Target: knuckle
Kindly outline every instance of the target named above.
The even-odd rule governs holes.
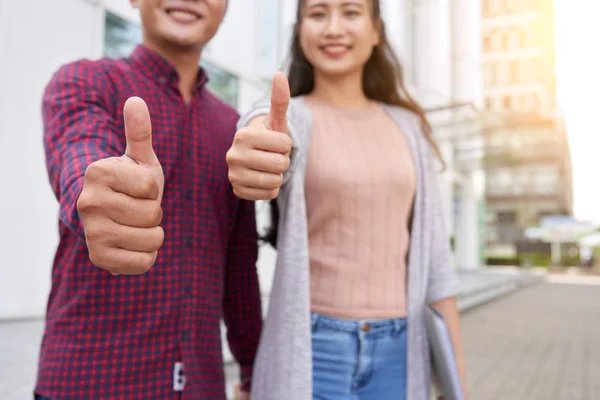
[[[154,178],[150,173],[144,173],[141,178],[139,183],[140,185],[140,191],[146,195],[151,196],[152,196],[158,192],[158,184]]]
[[[286,155],[277,154],[274,161],[274,166],[277,173],[283,173],[288,169],[289,165],[290,162],[289,157],[285,156]]]
[[[230,165],[235,162],[235,152],[233,147],[232,147],[227,151],[226,156],[226,161],[228,165]]]
[[[278,189],[282,185],[283,181],[283,175],[281,174],[276,174],[274,178],[274,188]]]
[[[88,165],[85,171],[84,176],[84,180],[87,182],[94,182],[99,180],[104,174],[106,169],[103,165],[102,160],[91,163]]]
[[[88,210],[94,207],[94,203],[93,199],[94,197],[89,195],[89,192],[84,188],[81,193],[77,200],[76,207],[77,205],[77,209],[80,213],[84,213]]]
[[[238,175],[234,170],[230,169],[228,173],[228,178],[230,182],[234,185],[236,185],[240,183],[241,181]]]
[[[102,159],[89,164],[87,167],[84,174],[84,184],[90,185],[108,185],[115,180],[115,173],[114,169],[117,164],[111,159]]]
[[[235,188],[234,186],[234,194],[239,198],[243,200],[248,200],[253,201],[258,199],[258,197],[251,191],[249,191],[242,187],[243,188]]]
[[[86,241],[88,246],[88,250],[91,252],[97,250],[97,243],[101,241],[104,236],[103,230],[95,223],[91,222],[91,223],[84,224],[84,229]]]
[[[89,247],[88,250],[88,255],[91,263],[95,266],[100,268],[104,268],[104,258],[103,256],[104,252],[102,251],[98,251],[93,247]]]
[[[158,225],[161,223],[163,215],[162,207],[161,207],[160,203],[156,202],[155,202],[152,207],[150,211],[150,217],[149,217],[153,225]]]
[[[236,186],[234,186],[233,191],[235,196],[241,199],[247,200],[251,200],[248,196],[243,189],[241,189]]]
[[[163,245],[165,236],[164,234],[164,230],[163,228],[159,226],[156,231],[154,241],[155,239],[155,244],[156,250],[161,249],[159,248]]]
[[[228,152],[226,156],[226,160],[228,165],[232,167],[234,167],[240,164],[241,159],[240,154],[236,149],[232,147]]]
[[[283,145],[287,152],[291,151],[291,150],[293,146],[293,142],[290,136],[286,135],[280,135],[283,142]]]
[[[239,145],[243,145],[248,142],[249,138],[249,131],[247,127],[244,127],[237,131],[234,138],[234,142]]]
[[[144,272],[145,272],[151,269],[155,262],[157,257],[157,251],[153,251],[155,252],[147,253],[139,253],[139,257],[138,264],[136,267]]]

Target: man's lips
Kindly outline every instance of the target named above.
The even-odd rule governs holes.
[[[166,11],[167,14],[174,19],[180,22],[193,22],[198,20],[202,18],[201,14],[198,13],[193,10],[181,8],[168,8]]]

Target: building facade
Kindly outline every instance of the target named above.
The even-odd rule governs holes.
[[[492,259],[514,259],[517,255],[517,244],[525,240],[524,232],[527,227],[537,225],[541,218],[551,215],[572,215],[572,187],[570,154],[563,121],[557,105],[553,0],[482,0],[482,68],[484,79],[485,117],[485,151],[487,230],[487,255]]]

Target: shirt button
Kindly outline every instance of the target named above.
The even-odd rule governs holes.
[[[159,77],[159,82],[162,84],[166,84],[167,82],[167,78],[163,76]]]
[[[188,237],[186,237],[184,243],[185,243],[185,247],[190,248],[192,247],[193,242],[192,238]]]

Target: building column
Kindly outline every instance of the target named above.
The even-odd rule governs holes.
[[[473,103],[477,108],[481,109],[483,105],[483,82],[481,70],[481,13],[480,2],[471,0],[451,0],[452,70],[452,99],[454,103]],[[483,213],[485,182],[485,177],[480,160],[471,160],[462,163],[463,169],[462,173],[464,177],[458,208],[457,232],[455,236],[456,250],[456,263],[461,268],[478,268],[483,262],[483,245],[485,241],[485,235],[483,231]],[[476,138],[464,139],[473,142]],[[457,115],[457,120],[462,117]]]
[[[451,0],[451,34],[452,48],[451,57],[452,79],[452,97],[454,102],[472,102],[479,108],[483,108],[483,81],[481,67],[482,42],[481,35],[481,2],[470,0]]]
[[[483,216],[482,214],[483,198],[481,194],[485,183],[482,169],[473,169],[465,172],[458,208],[456,238],[456,262],[458,267],[470,269],[478,268],[482,263],[482,246],[484,239],[482,232]]]
[[[438,141],[439,149],[446,164],[446,168],[444,172],[438,175],[438,182],[440,189],[441,198],[443,206],[445,227],[449,240],[455,236],[454,205],[454,180],[455,178],[453,161],[453,148],[451,142],[447,140]],[[453,251],[452,264],[455,265],[455,253]]]
[[[409,69],[413,72],[413,83],[419,93],[419,101],[426,107],[443,105],[449,103],[452,89],[450,56],[451,44],[448,33],[450,29],[450,15],[448,5],[448,0],[430,0],[413,2],[413,51],[412,64]]]

